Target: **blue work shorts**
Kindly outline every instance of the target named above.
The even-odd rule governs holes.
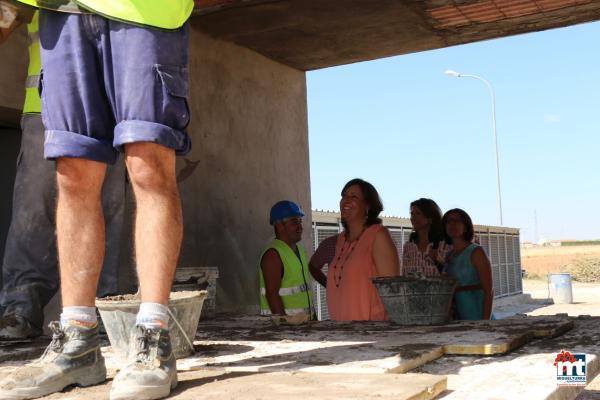
[[[187,24],[177,30],[167,31],[110,20],[96,14],[73,14],[40,10],[40,34],[42,65],[41,93],[42,97],[42,115],[45,127],[44,157],[48,159],[75,157],[112,164],[125,143],[152,142],[173,149],[181,156],[191,150],[191,142],[185,130],[190,120],[190,115],[187,100],[189,90],[188,77],[188,47],[189,29]]]

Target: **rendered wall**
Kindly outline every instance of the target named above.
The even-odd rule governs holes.
[[[282,199],[296,200],[306,212],[304,248],[310,249],[310,196],[306,84],[305,73],[275,62],[247,49],[225,42],[214,40],[192,28],[190,56],[190,103],[192,118],[189,130],[193,143],[192,153],[179,161],[178,169],[184,214],[184,241],[180,261],[180,266],[219,266],[220,272],[217,301],[219,311],[258,312],[258,281],[257,262],[263,247],[273,235],[272,227],[268,223],[268,214],[272,203]]]

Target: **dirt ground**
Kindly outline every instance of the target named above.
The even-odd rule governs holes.
[[[552,315],[560,313],[565,313],[571,316],[585,315],[600,316],[600,283],[588,283],[572,282],[573,300],[573,304],[551,304],[553,303],[550,297],[550,288],[547,280],[537,279],[523,279],[523,292],[531,296],[531,302],[526,299],[513,298],[501,299],[495,303],[500,305],[494,310],[495,314],[500,314],[500,317],[504,317],[518,313],[533,315]],[[508,301],[506,305],[503,304]]]
[[[566,265],[573,264],[578,258],[589,257],[595,257],[600,258],[600,245],[591,245],[587,246],[569,246],[521,248],[521,257],[522,267],[530,276],[543,277],[550,273],[554,273],[561,272]]]
[[[501,317],[505,317],[519,313],[530,315],[553,315],[561,313],[565,313],[571,316],[585,315],[600,316],[600,283],[583,283],[573,282],[573,304],[552,304],[550,299],[548,282],[544,280],[535,280],[525,279],[523,282],[523,290],[525,294],[531,295],[531,301],[517,301],[509,302],[505,305],[495,308],[494,313]],[[600,375],[587,385],[585,390],[575,400],[600,400]],[[528,299],[524,295],[522,299]],[[597,246],[585,246],[588,247],[599,247]]]
[[[226,372],[208,368],[199,370],[179,373],[180,384],[170,398],[174,399],[191,400],[199,397],[198,389],[204,386],[219,389],[205,394],[201,398],[214,399],[231,399],[244,397],[245,393],[250,390],[254,398],[269,398],[273,388],[283,390],[286,379],[300,379],[301,385],[307,385],[303,378],[292,375],[284,377],[275,374],[271,377],[264,374],[260,375],[260,381],[257,375],[251,372]],[[526,295],[498,301],[494,311],[500,318],[517,314],[540,315],[553,315],[559,313],[565,313],[572,316],[583,315],[589,315],[600,316],[600,284],[591,284],[573,283],[574,304],[550,304],[548,300],[548,285],[546,281],[540,280],[524,280],[523,285]],[[104,384],[84,389],[74,388],[66,392],[56,394],[46,397],[46,399],[79,400],[107,400],[111,382],[110,380]],[[375,390],[371,392],[363,392],[356,390],[355,385],[350,385],[347,392],[337,398],[357,398],[365,399],[386,398],[386,393],[381,393]],[[600,399],[600,376],[588,384],[585,391],[580,394],[576,400],[585,400]],[[323,397],[318,393],[309,396],[315,398],[335,398],[324,396],[327,392],[323,392]],[[395,374],[384,374],[382,379],[386,379]],[[297,392],[299,396],[306,396],[304,392]],[[115,373],[114,368],[110,372],[111,378]],[[291,386],[286,386],[288,391]],[[397,394],[394,398],[400,398]]]

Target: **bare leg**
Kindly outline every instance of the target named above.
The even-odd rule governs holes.
[[[105,245],[105,237],[103,215],[101,201],[101,190],[106,168],[105,164],[98,162],[74,158],[61,158],[56,162],[58,194],[56,223],[57,227],[57,242],[61,279],[61,291],[63,306],[94,306],[96,290],[103,261]]]
[[[182,237],[182,210],[176,181],[175,162],[175,154],[174,150],[152,143],[134,143],[125,146],[126,162],[135,195],[137,208],[135,227],[135,253],[141,291],[141,302],[167,304],[180,249]]]

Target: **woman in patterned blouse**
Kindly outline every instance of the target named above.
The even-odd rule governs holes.
[[[442,214],[440,208],[433,200],[425,198],[421,198],[410,203],[410,217],[413,230],[408,241],[404,244],[402,263],[402,274],[406,275],[410,273],[421,273],[428,277],[440,275],[444,265],[444,261],[447,254],[451,249],[443,240],[444,236],[442,224]]]

